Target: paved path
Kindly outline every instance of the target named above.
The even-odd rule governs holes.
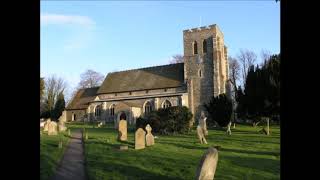
[[[73,133],[64,155],[62,160],[55,174],[52,179],[53,180],[85,180],[87,179],[85,171],[84,160],[84,156],[82,140],[82,135],[81,130],[77,130],[77,131]]]

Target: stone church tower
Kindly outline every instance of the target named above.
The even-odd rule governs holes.
[[[183,31],[184,53],[184,74],[185,80],[188,85],[188,101],[191,111],[194,115],[196,121],[200,116],[201,111],[205,109],[203,105],[210,101],[211,97],[224,93],[230,94],[230,86],[228,82],[228,69],[227,48],[224,44],[224,40],[223,33],[219,29],[217,25],[209,25],[211,26],[191,29]]]

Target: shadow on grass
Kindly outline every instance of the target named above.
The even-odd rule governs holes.
[[[235,149],[221,148],[220,152],[221,151],[228,152],[240,153],[249,154],[262,155],[266,155],[279,156],[280,154],[280,152],[273,152],[259,151],[255,151],[245,150]]]
[[[183,180],[180,178],[172,177],[168,176],[142,169],[138,167],[127,165],[116,163],[106,163],[96,162],[92,162],[90,163],[99,168],[100,167],[105,167],[103,171],[108,172],[108,178],[111,179],[119,179],[119,177],[123,177],[123,179],[128,179],[132,180],[136,179],[143,180],[157,179],[170,180]],[[89,178],[92,179],[98,179],[102,178],[102,179],[106,177],[105,174],[101,175],[100,177],[100,173],[93,171],[89,171]],[[90,166],[94,169],[96,168],[94,167]]]
[[[228,160],[233,164],[242,167],[250,168],[250,169],[254,167],[254,169],[259,169],[257,170],[268,172],[273,174],[276,172],[278,175],[280,172],[280,161],[278,160],[269,159],[265,158],[244,157],[238,156],[228,156],[224,155],[220,157],[226,160]]]

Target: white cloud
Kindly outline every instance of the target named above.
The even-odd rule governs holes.
[[[42,25],[56,24],[57,25],[64,25],[68,24],[75,25],[79,25],[87,27],[93,27],[95,24],[95,22],[90,18],[86,16],[69,15],[55,14],[47,13],[43,13],[42,15],[41,13],[40,20]]]

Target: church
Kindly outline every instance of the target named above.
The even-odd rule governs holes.
[[[205,110],[203,104],[209,102],[212,96],[216,96],[223,93],[230,94],[229,75],[229,69],[227,49],[224,43],[224,38],[223,34],[216,24],[208,26],[184,30],[183,32],[184,62],[180,63],[114,72],[107,75],[100,87],[80,89],[73,98],[66,108],[66,121],[90,121],[117,122],[121,119],[127,120],[129,124],[135,124],[136,119],[140,116],[144,116],[154,110],[161,108],[166,108],[172,106],[184,106],[188,107],[194,116],[194,119],[198,119],[202,110]]]

